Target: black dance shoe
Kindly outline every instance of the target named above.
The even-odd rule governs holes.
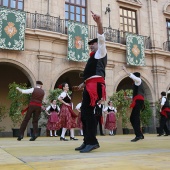
[[[35,141],[38,136],[32,136],[29,141]]]
[[[75,148],[76,151],[79,151],[85,148],[86,146],[83,142],[82,145],[79,147]]]
[[[164,136],[169,136],[169,134],[164,134]]]
[[[78,140],[78,139],[74,137],[70,137],[70,140]]]
[[[20,141],[23,139],[23,136],[18,136],[17,140]]]
[[[60,136],[60,141],[68,141],[68,139],[61,137]]]
[[[163,136],[163,134],[158,134],[157,137]]]
[[[80,153],[87,153],[91,151],[100,147],[99,144],[94,144],[96,145],[86,145],[86,147],[84,149],[80,150]]]
[[[104,134],[100,134],[100,136],[106,136]]]

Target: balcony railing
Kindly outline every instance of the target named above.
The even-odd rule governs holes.
[[[27,11],[26,18],[26,26],[27,28],[36,29],[41,29],[56,32],[64,34],[67,34],[66,20],[60,19],[60,17],[55,17],[48,15],[41,14],[34,12],[36,13],[28,13]],[[109,28],[104,27],[105,37],[106,35],[106,40],[111,42],[118,43],[126,45],[126,32],[120,31],[115,29]],[[92,39],[96,37],[97,33],[97,27],[95,26],[89,25],[89,39]],[[150,37],[144,36],[144,44],[146,49],[150,49],[151,47],[151,41]]]
[[[166,51],[170,51],[170,41],[167,41],[163,43],[163,50]]]

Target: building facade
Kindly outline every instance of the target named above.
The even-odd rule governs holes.
[[[4,104],[7,106],[11,104],[7,97],[9,83],[15,82],[20,83],[26,83],[31,86],[35,85],[36,80],[40,80],[44,83],[43,87],[47,96],[49,90],[55,88],[64,81],[68,82],[70,86],[79,85],[82,81],[81,74],[86,63],[80,62],[76,62],[67,60],[67,45],[68,41],[67,28],[67,21],[71,20],[87,24],[89,28],[89,40],[97,36],[96,27],[91,15],[91,11],[101,15],[105,32],[108,55],[108,62],[106,70],[107,99],[116,91],[122,89],[126,89],[131,87],[131,83],[122,69],[122,65],[126,65],[126,48],[125,33],[128,32],[144,36],[145,44],[145,59],[146,65],[143,67],[128,66],[128,69],[131,73],[137,71],[141,73],[144,84],[146,97],[150,102],[153,109],[153,115],[152,122],[150,126],[151,132],[155,132],[156,123],[155,110],[155,102],[159,99],[161,91],[166,91],[170,88],[170,83],[169,79],[170,75],[170,8],[170,0],[110,0],[65,0],[67,1],[59,0],[0,0],[0,6],[20,10],[26,11],[25,51],[19,51],[0,49],[0,75],[1,79],[0,88],[0,103]],[[0,124],[5,127],[5,133],[10,133],[12,124],[8,115]],[[81,101],[81,92],[74,91],[72,96],[74,105]],[[121,120],[118,121],[118,133],[122,133],[121,126]]]

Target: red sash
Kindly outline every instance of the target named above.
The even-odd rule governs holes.
[[[29,105],[40,106],[41,108],[42,104],[40,103],[34,102],[30,102]],[[29,106],[27,107],[23,110],[22,110],[21,114],[24,115],[24,114],[28,109]]]
[[[167,119],[168,117],[166,112],[170,112],[170,108],[166,107],[161,111],[161,114],[165,116]]]
[[[85,82],[86,86],[86,90],[88,91],[90,98],[91,102],[90,103],[91,106],[95,106],[96,103],[95,102],[99,99],[100,101],[97,91],[97,83],[103,83],[102,86],[102,99],[105,100],[106,100],[106,92],[105,81],[103,77],[95,77],[93,78],[87,79]]]
[[[134,108],[136,104],[136,100],[144,100],[144,97],[143,96],[139,94],[140,95],[137,95],[134,97],[130,106],[130,108]]]

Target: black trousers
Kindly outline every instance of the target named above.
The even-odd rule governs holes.
[[[97,127],[99,123],[100,136],[101,135],[103,134],[102,126],[102,124],[101,120],[102,116],[98,115],[100,116],[96,116],[95,114],[96,122],[96,135],[97,133]]]
[[[83,98],[81,110],[81,119],[83,124],[83,128],[84,142],[87,145],[91,145],[98,144],[98,140],[96,138],[96,133],[97,129],[96,124],[96,120],[95,116],[94,111],[95,106],[90,106],[90,98],[89,94],[86,89],[86,87],[85,86],[83,93]],[[100,86],[101,88],[101,83],[98,83],[97,86],[97,88],[99,99],[101,99],[101,91]],[[97,101],[96,102],[97,104]]]
[[[31,106],[30,105],[23,121],[22,122],[20,129],[20,135],[23,136],[24,136],[24,132],[30,119],[31,119],[32,116],[33,120],[32,118],[33,130],[33,134],[34,136],[38,136],[38,122],[41,111],[41,107],[40,106],[36,106],[32,105]]]
[[[170,135],[170,132],[166,124],[166,123],[168,119],[169,118],[167,118],[163,115],[161,113],[160,117],[161,115],[160,120],[160,125],[159,130],[159,134],[163,134],[163,130],[167,135]]]
[[[130,118],[130,121],[134,130],[136,137],[142,136],[143,135],[141,131],[140,122],[140,112],[144,105],[144,101],[142,100],[136,100],[136,104],[134,108],[132,110]]]

